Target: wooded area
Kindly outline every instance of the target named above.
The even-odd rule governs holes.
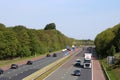
[[[24,26],[20,25],[15,26],[11,27],[7,27],[3,24],[1,22],[0,27],[0,59],[10,59],[18,57],[24,57],[31,56],[37,54],[43,54],[50,51],[54,51],[62,49],[66,47],[66,45],[70,45],[71,47],[73,40],[74,39],[66,37],[65,35],[60,32],[61,31],[56,30],[56,27],[54,23],[46,25],[46,28],[44,29],[37,30],[33,29],[29,29]],[[47,26],[50,26],[53,25],[52,28],[52,29]]]
[[[97,35],[94,42],[95,42],[96,49],[98,54],[100,57],[113,56],[116,52],[120,52],[120,24],[115,25],[114,27],[110,28],[107,29]]]

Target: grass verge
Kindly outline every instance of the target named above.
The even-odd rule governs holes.
[[[107,59],[106,58],[101,60],[100,61],[102,65],[104,65],[106,71],[109,76],[110,80],[120,80],[120,75],[119,77],[120,73],[120,68],[118,68],[114,69],[109,66],[112,66],[107,64]]]
[[[13,63],[16,63],[24,61],[29,60],[36,58],[38,58],[42,56],[45,56],[47,53],[43,54],[37,54],[36,56],[32,56],[20,58],[17,58],[9,60],[0,60],[0,67],[2,67],[10,65]],[[60,52],[60,49],[59,51],[51,52],[50,54],[58,52]]]
[[[41,55],[36,55],[38,56],[33,56],[21,58],[17,58],[10,60],[0,60],[0,67],[6,66],[12,64],[12,63],[16,63],[22,61],[28,60],[38,57],[43,56]]]

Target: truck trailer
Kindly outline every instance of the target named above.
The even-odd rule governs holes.
[[[84,53],[84,60],[83,67],[86,68],[91,68],[92,65],[91,62],[92,53]]]

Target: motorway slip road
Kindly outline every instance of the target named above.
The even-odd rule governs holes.
[[[92,75],[92,80],[105,80],[105,79],[102,68],[101,67],[99,60],[97,58],[93,58],[92,63],[92,73],[93,77]]]

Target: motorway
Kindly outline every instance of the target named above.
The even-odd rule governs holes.
[[[85,47],[84,51],[78,52],[80,53],[77,53],[68,61],[59,68],[52,73],[47,77],[43,80],[92,80],[92,73],[91,69],[85,69],[81,67],[77,67],[73,66],[74,63],[76,59],[81,59],[82,62],[81,63],[83,66],[83,59],[84,61],[83,54],[85,52],[86,52],[87,49]],[[72,75],[74,70],[76,69],[81,69],[81,76],[74,76]]]
[[[52,74],[45,79],[46,80],[91,80],[91,69],[85,69],[78,67],[80,68],[73,66],[73,65],[76,59],[80,58],[82,62],[83,65],[83,55],[84,51],[87,49],[83,49],[85,50],[81,52],[78,51],[80,53],[73,54],[75,55],[71,57],[71,59],[58,69]],[[25,65],[27,64],[20,65],[18,69],[9,69],[5,71],[4,70],[4,74],[0,75],[0,80],[21,80],[27,76],[31,74],[40,69],[41,69],[46,66],[59,59],[63,57],[64,57],[64,53],[60,52],[58,52],[57,55],[57,57],[45,57],[38,60],[34,61],[32,65]],[[82,76],[73,76],[72,74],[75,69],[81,69],[82,74],[80,75]],[[73,51],[73,53],[76,52],[76,51]]]
[[[4,74],[0,75],[0,80],[21,80],[25,77],[40,69],[46,66],[59,59],[63,57],[64,55],[64,53],[60,52],[58,52],[57,55],[57,57],[45,57],[33,62],[33,64],[32,65],[28,65],[24,64],[18,67],[20,68],[16,69],[9,69],[5,71],[4,70]]]

